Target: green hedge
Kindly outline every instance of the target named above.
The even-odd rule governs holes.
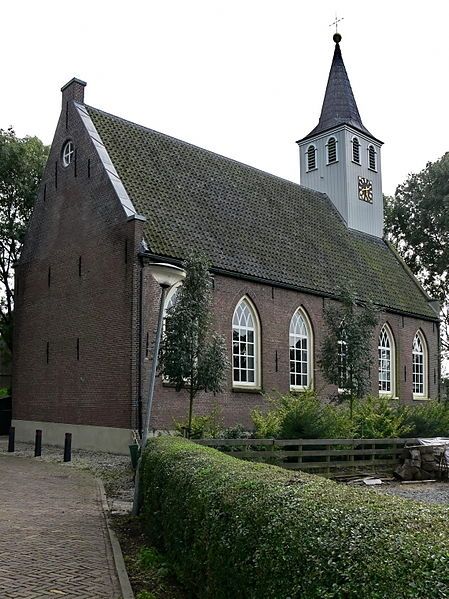
[[[396,599],[428,599],[449,597],[449,508],[418,503],[413,501],[378,494],[370,489],[356,489],[305,473],[291,473],[278,467],[242,461],[179,438],[161,437],[150,441],[144,456],[143,484],[144,490],[143,520],[152,539],[160,544],[167,553],[180,579],[197,597],[215,599],[327,599],[331,598]]]

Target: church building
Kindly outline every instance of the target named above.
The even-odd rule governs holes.
[[[231,364],[224,393],[197,397],[195,414],[208,414],[217,403],[226,425],[251,426],[250,411],[265,404],[265,394],[314,389],[324,401],[339,391],[325,382],[318,364],[324,329],[324,308],[350,287],[361,302],[371,300],[380,310],[372,347],[371,392],[413,403],[437,397],[439,384],[439,307],[428,296],[384,236],[381,173],[381,143],[362,122],[342,58],[339,33],[334,35],[335,49],[318,125],[297,142],[300,156],[300,185],[99,110],[84,102],[85,83],[75,78],[62,87],[62,109],[16,274],[16,309],[13,380],[13,422],[18,440],[32,440],[36,429],[42,429],[44,443],[63,444],[64,432],[73,432],[73,446],[127,452],[133,431],[140,430],[161,291],[146,267],[150,261],[179,265],[191,250],[203,251],[212,263],[215,329],[225,337]],[[156,431],[174,430],[174,421],[187,418],[188,395],[157,379],[151,426]],[[172,302],[177,288],[171,288],[166,301]]]

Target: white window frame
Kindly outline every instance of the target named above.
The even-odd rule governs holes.
[[[378,374],[379,396],[384,397],[396,397],[396,352],[394,336],[388,323],[384,323],[379,333],[378,342]],[[380,388],[381,378],[381,373],[385,371],[389,371],[390,376],[389,380],[390,386],[390,390],[383,390]],[[381,345],[381,339],[384,333],[389,343],[389,347]],[[388,360],[389,364],[389,369],[382,368],[382,360]],[[383,358],[381,352],[388,352],[389,356]]]
[[[375,147],[373,144],[369,144],[367,149],[368,157],[368,169],[374,172],[377,172],[378,168],[377,167],[377,152]],[[371,167],[370,158],[370,150],[372,147],[374,158],[374,168]]]
[[[307,148],[305,153],[306,157],[306,172],[310,172],[316,170],[317,170],[318,166],[317,152],[317,148],[315,144],[310,144]],[[310,168],[309,161],[309,148],[313,148],[314,152],[314,156],[315,166],[312,168]]]
[[[248,296],[244,295],[237,303],[234,310],[232,318],[232,337],[231,341],[232,353],[232,389],[260,389],[261,385],[261,341],[260,332],[261,330],[259,317],[255,306]],[[252,330],[254,335],[254,353],[252,357],[254,358],[254,381],[238,381],[234,379],[234,357],[240,358],[243,354],[234,354],[234,330],[237,329],[250,331]],[[246,304],[253,320],[253,325],[252,329],[240,325],[235,324],[236,313],[239,307],[243,302]],[[240,366],[240,359],[238,369],[242,370]]]
[[[348,345],[346,340],[342,337],[344,336],[343,334],[337,342],[338,346],[337,355],[338,367],[339,377],[338,392],[339,394],[343,394],[347,392],[347,389],[340,386],[341,379],[340,378],[340,356],[342,355],[347,356],[347,349]],[[345,346],[346,350],[344,354],[341,350]],[[347,365],[346,368],[347,370]]]
[[[175,284],[168,290],[164,303],[163,313],[162,330],[162,338],[164,337],[166,326],[166,322],[167,312],[169,308],[172,304],[173,300],[183,283],[182,281]],[[166,385],[170,385],[170,378],[164,375],[162,378],[162,382]]]
[[[169,308],[172,305],[174,298],[182,284],[182,282],[179,282],[172,286],[169,290],[166,296],[164,304],[163,315],[163,326],[165,330],[165,321],[167,312]]]
[[[428,399],[428,349],[426,340],[421,330],[418,330],[413,338],[412,351],[412,384],[413,400],[424,400]],[[415,377],[415,355],[421,355],[422,357],[423,370],[422,375],[423,379],[422,383],[423,393],[415,392],[415,385],[414,381]],[[422,352],[415,352],[415,339],[419,339],[422,348]]]
[[[351,149],[352,161],[354,164],[361,165],[361,145],[360,140],[357,136],[353,136],[351,140]],[[357,141],[359,150],[359,159],[357,162],[354,158],[354,142]]]
[[[72,140],[67,140],[69,141],[66,141],[63,147],[62,154],[63,167],[67,167],[74,161],[75,149],[74,144]]]
[[[295,391],[302,391],[313,388],[313,351],[314,347],[313,338],[313,332],[309,318],[305,310],[300,305],[294,313],[290,321],[289,332],[289,370],[290,390]],[[307,385],[297,385],[291,383],[291,376],[299,373],[293,372],[291,366],[293,362],[297,363],[297,360],[291,360],[290,353],[295,347],[297,340],[302,338],[307,340]],[[299,335],[292,331],[293,322],[296,316],[301,318],[304,324],[306,335]],[[292,346],[292,338],[295,340]],[[300,363],[304,363],[301,359]]]
[[[336,163],[339,161],[338,142],[337,138],[334,134],[327,139],[326,146],[326,163],[327,165],[331,165]],[[335,144],[335,160],[331,162],[329,160],[329,150],[328,145],[329,147],[329,141],[334,138]]]

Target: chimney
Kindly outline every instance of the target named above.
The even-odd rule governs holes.
[[[62,104],[63,110],[66,106],[69,101],[75,101],[80,103],[84,103],[84,88],[87,83],[75,77],[67,83],[61,88],[62,96]]]

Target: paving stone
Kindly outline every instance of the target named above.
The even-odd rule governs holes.
[[[119,599],[121,595],[100,498],[97,482],[90,474],[34,459],[0,455],[0,599],[43,599],[49,597],[57,598],[98,599]]]

